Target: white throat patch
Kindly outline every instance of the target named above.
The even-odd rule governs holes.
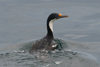
[[[53,32],[53,24],[56,19],[54,19],[49,22],[49,26],[52,32]]]

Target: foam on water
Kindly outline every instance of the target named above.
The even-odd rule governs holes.
[[[99,64],[96,58],[90,54],[85,52],[75,51],[72,50],[67,47],[63,49],[65,50],[60,50],[60,51],[58,50],[52,51],[50,52],[44,51],[32,52],[34,53],[30,54],[27,49],[25,50],[25,47],[29,48],[31,48],[27,46],[29,46],[33,43],[31,42],[27,42],[29,43],[24,43],[19,45],[23,45],[20,50],[20,47],[19,50],[14,50],[7,52],[0,52],[0,66],[3,67],[5,66],[10,67],[14,67],[12,66],[19,67],[30,67],[34,66],[41,67],[53,67],[57,66],[58,67],[62,67],[60,66],[64,67],[68,66],[69,67],[85,67],[83,66],[88,67],[99,67]],[[65,45],[69,46],[71,44],[67,43],[62,44]],[[23,47],[24,49],[22,49]]]

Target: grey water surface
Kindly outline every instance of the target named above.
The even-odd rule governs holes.
[[[100,0],[0,0],[0,67],[100,67],[100,22]],[[55,38],[59,38],[66,42],[67,48],[66,46],[65,51],[57,51],[56,53],[54,52],[51,54],[46,54],[34,53],[34,55],[31,54],[27,52],[24,52],[24,50],[19,50],[20,48],[24,48],[26,44],[26,47],[29,47],[24,49],[28,50],[30,48],[33,42],[34,41],[41,38],[45,36],[46,32],[46,21],[49,14],[53,12],[55,12],[64,14],[69,16],[69,18],[66,18],[55,21],[54,26],[54,34]]]

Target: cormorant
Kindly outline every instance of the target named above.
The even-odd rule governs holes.
[[[47,21],[47,35],[43,38],[39,40],[37,40],[37,41],[33,43],[31,51],[44,50],[52,50],[57,49],[58,44],[57,43],[54,39],[53,32],[53,25],[54,21],[59,19],[62,18],[69,17],[67,15],[63,15],[59,13],[51,13],[48,18]]]

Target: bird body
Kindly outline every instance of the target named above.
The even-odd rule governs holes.
[[[53,34],[53,25],[54,21],[61,18],[67,17],[69,16],[65,16],[61,14],[55,13],[51,13],[53,14],[50,14],[47,20],[47,35],[43,38],[34,42],[31,50],[33,51],[40,50],[53,50],[57,48],[58,44],[55,40]]]
[[[37,40],[33,43],[32,50],[54,50],[52,49],[56,48],[57,43],[54,41],[54,39],[46,37],[43,38],[39,40]],[[55,44],[55,48],[54,46]]]

